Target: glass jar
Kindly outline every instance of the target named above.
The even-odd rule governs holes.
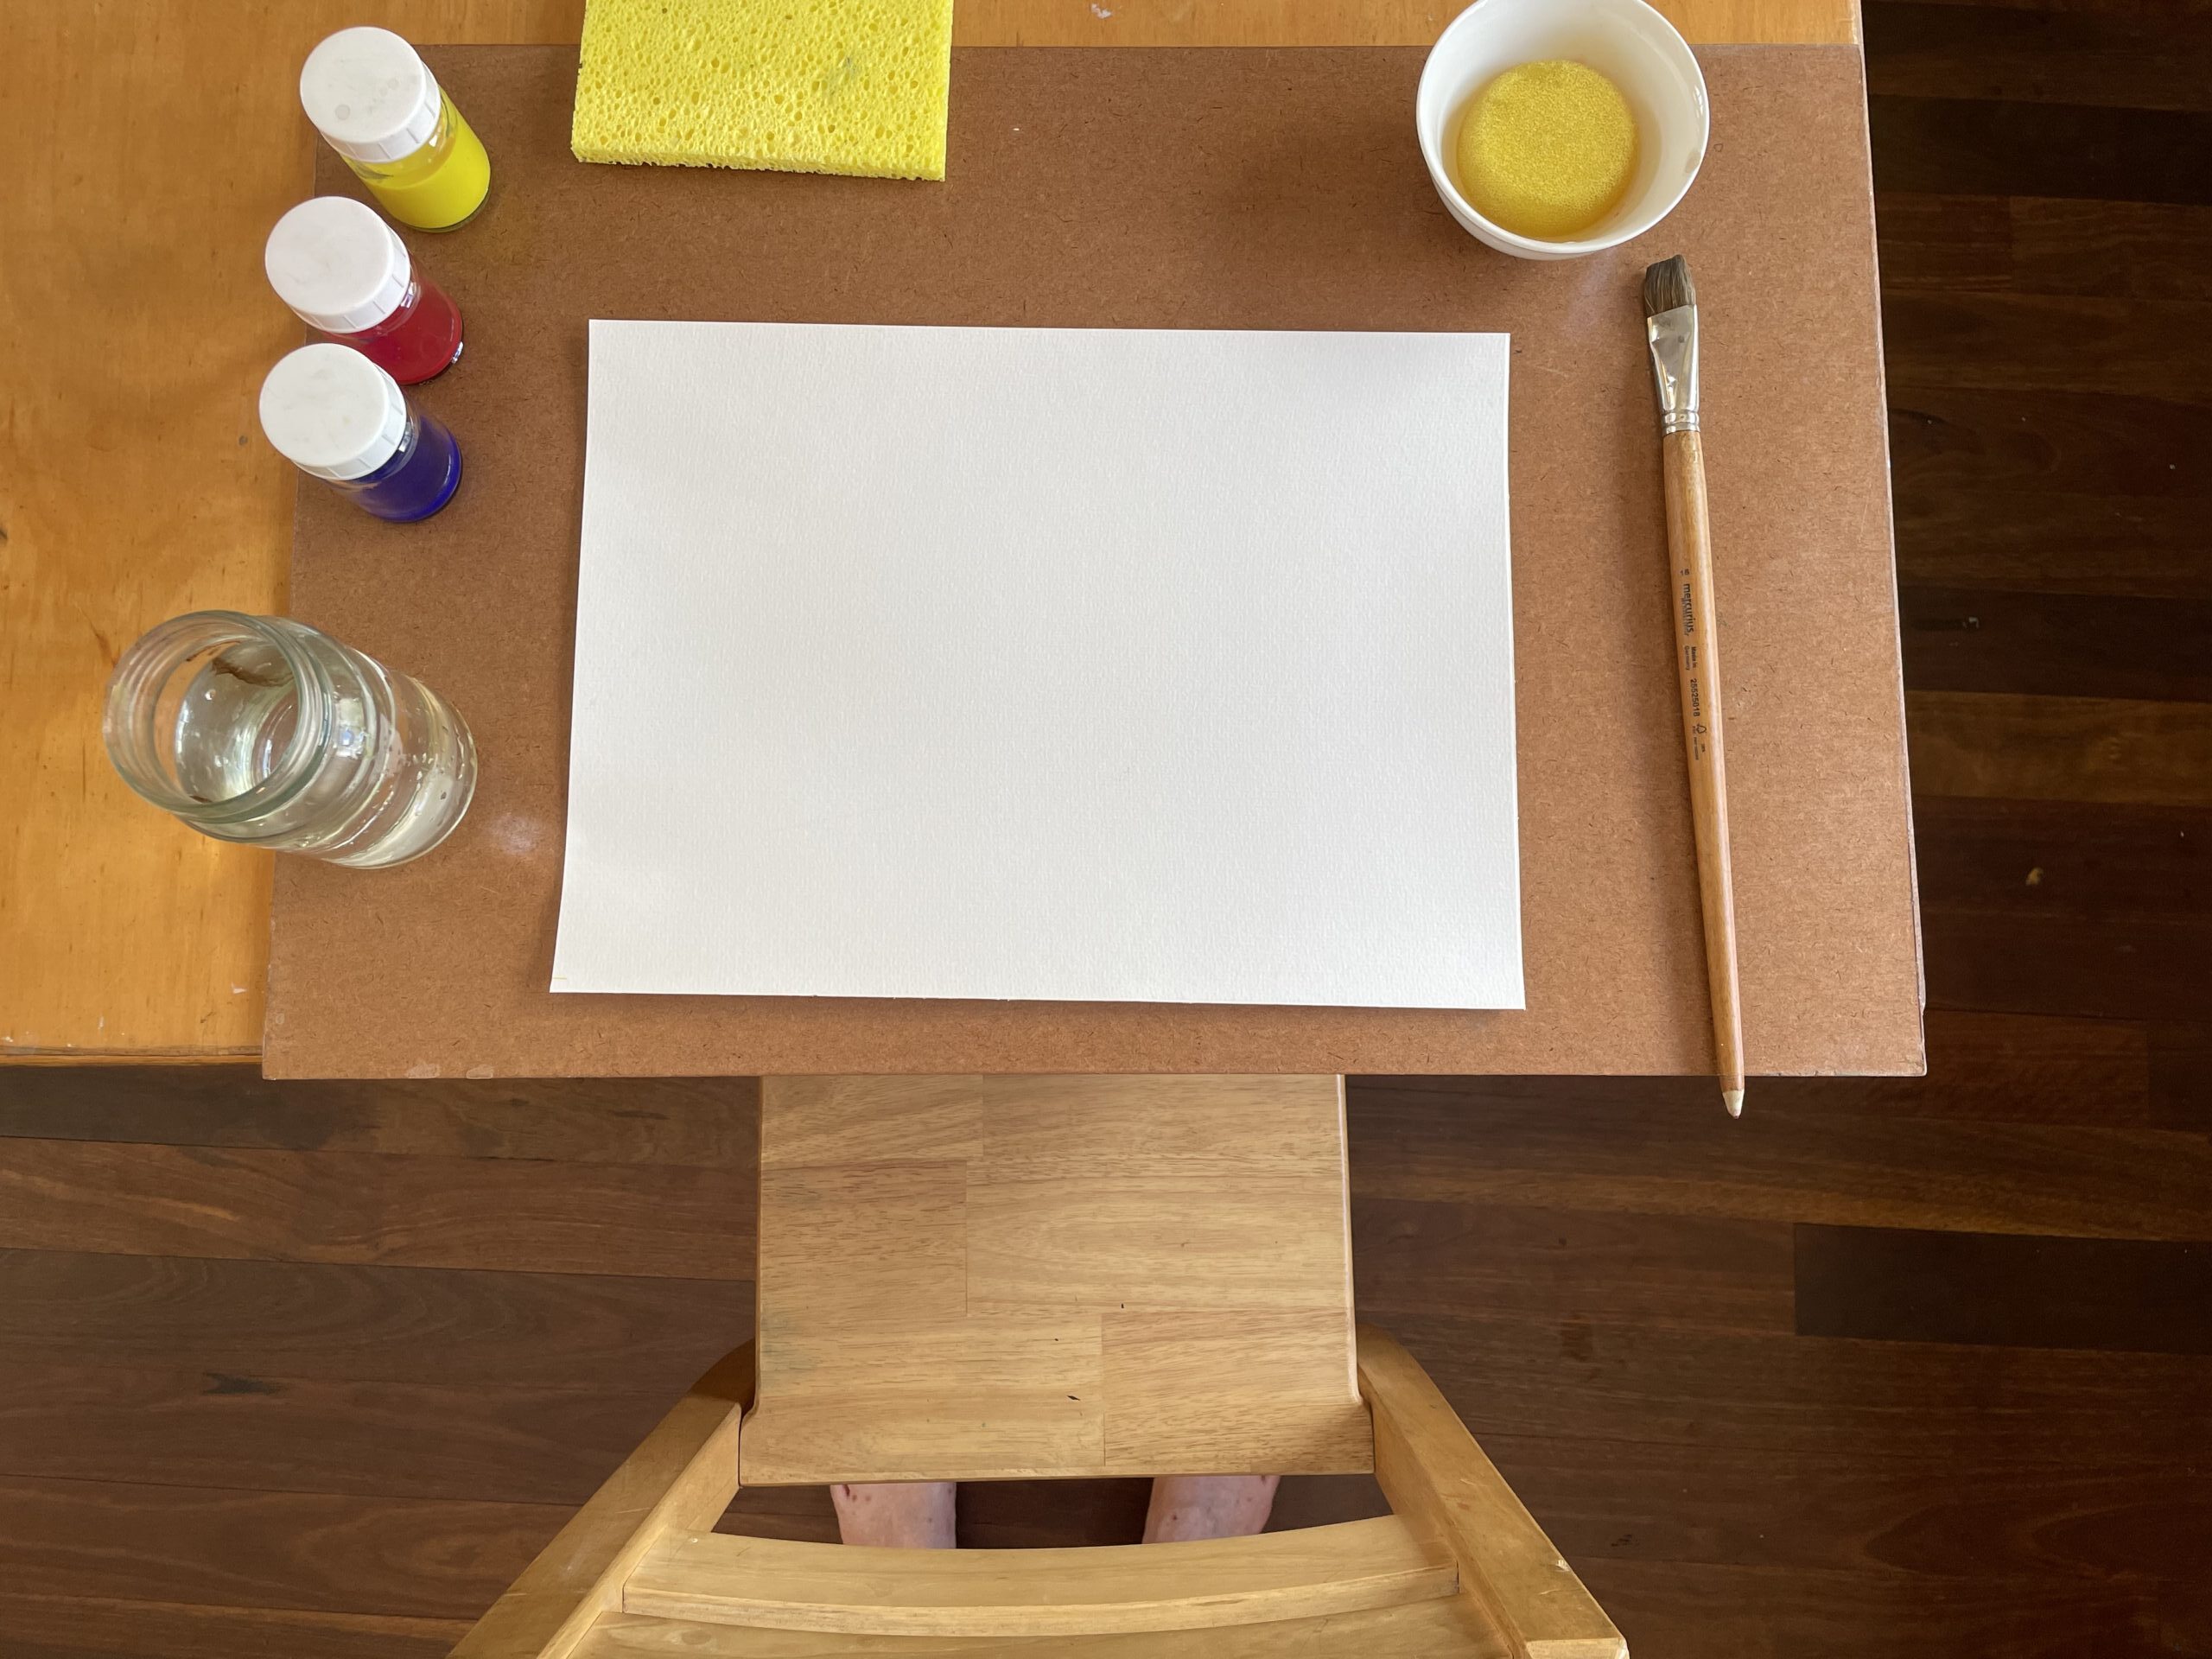
[[[155,627],[124,652],[109,680],[104,724],[106,747],[120,776],[138,795],[209,836],[366,868],[398,864],[432,850],[462,820],[472,798],[477,772],[473,738],[461,717],[436,693],[311,627],[290,620],[208,610],[176,618]]]

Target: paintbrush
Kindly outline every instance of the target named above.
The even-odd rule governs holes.
[[[1676,653],[1719,1077],[1730,1116],[1741,1116],[1745,1087],[1737,942],[1732,899],[1715,595],[1699,409],[1698,323],[1694,289],[1685,259],[1678,256],[1648,267],[1643,282],[1647,334],[1660,411],[1668,538],[1671,572],[1669,613]]]

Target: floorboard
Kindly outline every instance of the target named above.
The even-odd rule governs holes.
[[[0,1479],[0,1581],[11,1593],[81,1598],[114,1597],[125,1582],[137,1599],[231,1606],[447,1619],[474,1617],[513,1580],[559,1529],[569,1511],[562,1506],[356,1497],[353,1495],[155,1485],[109,1481]]]
[[[249,1377],[267,1376],[499,1387],[531,1379],[674,1396],[753,1331],[753,1286],[746,1282],[180,1258],[49,1250],[0,1250],[0,1361],[178,1369]]]
[[[14,1139],[0,1167],[0,1248],[71,1248],[114,1253],[531,1272],[749,1279],[758,1185],[741,1169],[582,1162]]]
[[[1921,1078],[1817,1078],[1761,1080],[1762,1109],[1872,1115],[1885,1122],[1906,1117],[1955,1118],[2000,1122],[2176,1128],[2191,1127],[2175,1103],[2153,1097],[2152,1028],[2139,1020],[2056,1018],[1932,1007],[1924,1020],[1929,1072]]]
[[[1594,1595],[1611,1609],[1631,1604],[1642,1615],[1629,1637],[1633,1655],[1818,1656],[1820,1659],[1896,1659],[1900,1653],[2003,1656],[2006,1659],[2080,1659],[2088,1655],[2188,1655],[2204,1650],[2205,1611],[2170,1581],[2132,1578],[2098,1581],[2031,1577],[1947,1579],[1883,1571],[1608,1561],[1592,1564],[1584,1575]]]
[[[1433,1375],[1478,1438],[1503,1435],[1563,1442],[1665,1444],[1715,1452],[1874,1456],[1919,1463],[1931,1494],[1965,1482],[1969,1470],[2002,1460],[2027,1471],[2165,1465],[2200,1471],[2212,1455],[2212,1361],[2202,1356],[1822,1338],[1716,1331],[1679,1325],[1589,1319],[1564,1311],[1546,1320],[1450,1313],[1395,1316],[1391,1327]],[[1692,1515],[1702,1512],[1694,1482],[1681,1495]]]
[[[22,1068],[0,1094],[0,1136],[286,1151],[400,1154],[464,1159],[660,1165],[752,1170],[758,1130],[758,1084],[755,1079],[547,1079],[516,1081],[267,1082],[252,1064],[103,1067],[100,1090],[89,1092],[67,1067]]]
[[[2202,442],[2212,436],[2212,409],[2143,397],[2102,394],[2076,388],[2058,397],[2031,391],[1907,381],[1891,365],[1889,387],[1894,490],[1901,500],[1936,502],[1955,492],[1978,505],[2015,493],[2041,497],[2078,496],[2095,500],[2180,498],[2195,503],[2212,494],[2212,479],[2202,465]],[[2053,511],[2062,504],[2047,499],[2040,505]]]
[[[2162,17],[2095,10],[1974,11],[1943,4],[1890,3],[1865,8],[1870,91],[1878,94],[1994,101],[2107,105],[2126,109],[2212,111],[2212,18],[2189,16],[2177,7]]]
[[[2003,292],[2198,302],[2212,301],[2212,207],[2149,202],[1926,194],[1885,190],[1877,198],[1878,232],[1885,289]]]
[[[1907,686],[1914,794],[2204,807],[2212,805],[2212,703],[1920,690]]]
[[[1580,1566],[1598,1562],[1895,1573],[1964,1583],[2029,1578],[2094,1585],[2119,1577],[2180,1580],[2190,1574],[2212,1513],[2212,1492],[2187,1469],[2160,1463],[2107,1463],[2087,1471],[2020,1465],[2000,1444],[1981,1455],[1954,1454],[1949,1483],[1931,1484],[1917,1459],[1848,1449],[1741,1448],[1673,1443],[1537,1440],[1493,1435],[1485,1447],[1564,1553]],[[1700,1498],[1694,1513],[1681,1500],[1686,1491]]]
[[[1877,93],[1870,97],[1875,177],[1881,189],[2004,196],[2055,197],[2201,205],[2212,202],[2212,174],[2201,164],[2212,138],[2212,115],[2194,111]],[[1876,0],[1863,7],[1870,20],[1887,8]]]
[[[137,1482],[167,1486],[226,1486],[392,1497],[471,1499],[571,1505],[582,1503],[669,1408],[667,1391],[619,1392],[602,1385],[524,1378],[474,1386],[294,1377],[264,1371],[130,1369],[119,1366],[0,1362],[0,1477]]]
[[[2117,922],[2201,923],[2212,920],[2212,810],[2051,800],[1923,797],[1915,803],[1916,840],[1923,893],[1955,910]]]
[[[1988,692],[2133,700],[2206,702],[2212,692],[2212,600],[2106,594],[2050,594],[1908,584],[1899,591],[1904,672],[1917,690]]]
[[[1796,1327],[1800,1335],[1903,1341],[2212,1355],[2212,1243],[2079,1238],[1913,1230],[1841,1228],[1808,1224],[1794,1229]]]
[[[2202,976],[2212,954],[2212,930],[2199,924],[2125,923],[1999,914],[1932,906],[1923,908],[1923,931],[1931,958],[1927,983],[1930,1006],[2185,1021],[2212,1019],[2212,982]]]
[[[2212,1022],[2164,1022],[2150,1027],[2147,1038],[2147,1101],[2154,1121],[2171,1127],[2212,1134]],[[2212,1225],[2206,1226],[2198,1236],[2212,1236]]]
[[[2082,392],[2201,407],[2211,400],[2212,306],[2202,302],[1905,289],[1885,293],[1883,305],[1885,352],[1890,371],[1904,386],[1949,386],[2059,396]],[[2212,142],[2212,117],[2205,117],[2204,138]]]
[[[2151,1238],[2189,1237],[2211,1223],[2212,1147],[2201,1135],[2083,1122],[2015,1123],[1793,1110],[1778,1103],[1733,1124],[1719,1112],[1575,1098],[1563,1089],[1552,1097],[1498,1096],[1472,1079],[1456,1095],[1365,1084],[1353,1096],[1350,1128],[1355,1196],[1467,1204],[1533,1204],[1603,1212]],[[1616,1080],[1615,1088],[1632,1096],[1634,1080]],[[2082,1101],[2081,1118],[2093,1118],[2094,1102]]]
[[[216,1606],[96,1598],[43,1597],[0,1592],[0,1629],[7,1631],[9,1659],[442,1659],[467,1628],[463,1621],[311,1612],[301,1610]]]

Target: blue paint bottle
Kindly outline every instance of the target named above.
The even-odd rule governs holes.
[[[420,520],[439,511],[452,498],[461,477],[461,456],[453,437],[442,424],[413,409],[392,376],[361,353],[341,345],[319,342],[294,351],[280,360],[265,378],[259,400],[260,422],[270,444],[306,474],[325,480],[373,516],[400,522]]]

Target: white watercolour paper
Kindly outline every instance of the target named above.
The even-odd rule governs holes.
[[[594,321],[565,868],[554,990],[1498,1008],[1522,1006],[1507,484],[1508,340],[1496,334],[1007,329]]]

